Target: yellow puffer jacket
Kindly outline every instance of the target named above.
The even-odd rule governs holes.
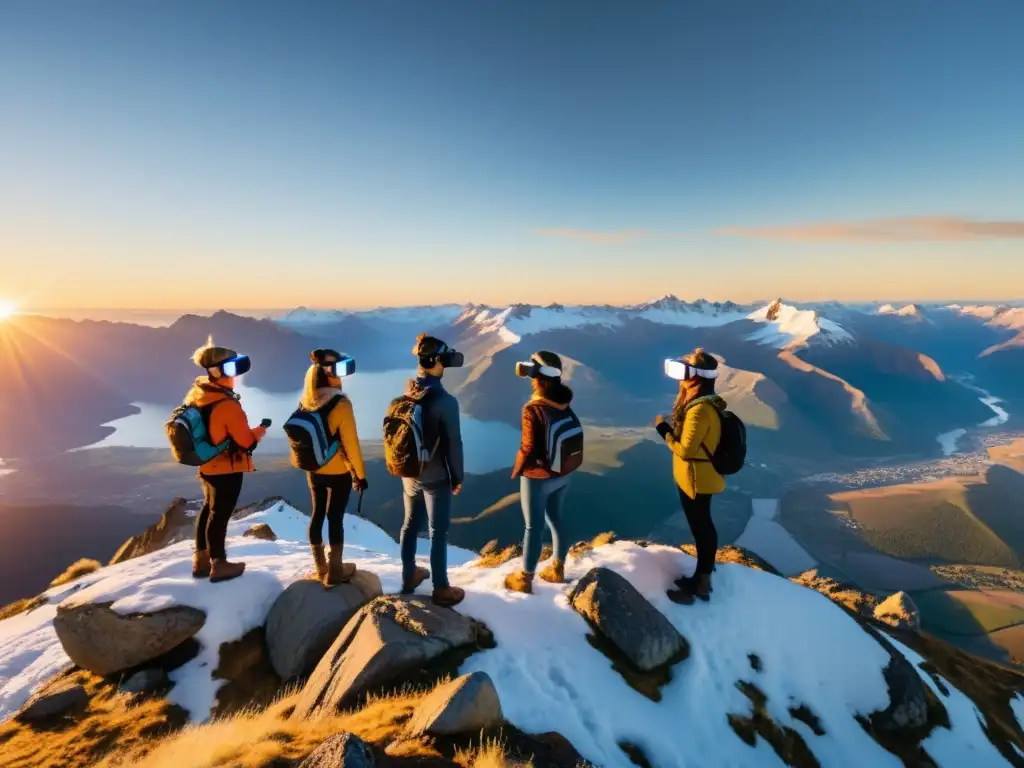
[[[327,426],[329,435],[339,435],[341,440],[341,449],[322,467],[315,474],[334,475],[353,474],[353,479],[364,479],[366,475],[352,404],[346,395],[342,397],[329,413]],[[302,402],[301,407],[312,412],[325,404],[333,397],[341,393],[339,389],[319,389],[311,402]]]
[[[673,476],[678,487],[692,499],[698,494],[718,494],[726,489],[725,478],[715,470],[702,447],[702,442],[712,454],[716,451],[721,438],[721,420],[717,409],[726,407],[725,401],[714,395],[696,399],[686,412],[683,426],[678,437],[671,433],[666,435],[665,442],[674,454],[673,465]]]

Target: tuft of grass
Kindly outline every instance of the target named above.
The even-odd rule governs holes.
[[[510,764],[505,743],[497,739],[489,739],[475,748],[457,750],[454,756],[454,762],[464,768],[511,768],[514,764],[516,768],[533,768],[534,764],[532,760],[525,762],[516,761]]]
[[[609,531],[598,534],[591,540],[587,542],[579,542],[571,547],[569,551],[569,558],[578,559],[594,549],[613,543],[616,539],[616,535],[613,531]]]
[[[70,565],[63,573],[55,578],[50,584],[50,588],[57,587],[78,579],[94,572],[102,567],[101,563],[92,559],[83,558]]]
[[[41,595],[33,598],[27,598],[13,602],[0,608],[0,621],[10,618],[20,614],[29,612],[47,603],[47,598]]]
[[[480,550],[480,558],[475,564],[476,567],[485,568],[494,568],[504,564],[518,557],[522,557],[522,547],[518,544],[513,544],[503,548],[500,548],[497,540],[491,540]]]

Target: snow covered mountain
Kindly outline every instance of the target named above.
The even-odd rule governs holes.
[[[503,588],[503,578],[518,562],[491,568],[479,567],[472,552],[450,550],[451,581],[468,591],[458,611],[485,624],[493,634],[497,646],[468,656],[459,672],[485,671],[495,685],[506,720],[529,734],[558,730],[596,767],[629,768],[632,764],[621,745],[635,745],[658,768],[801,765],[898,767],[907,748],[925,764],[950,768],[1009,765],[1005,730],[1023,744],[1019,719],[1024,717],[1024,698],[1018,695],[1003,704],[1017,721],[995,725],[989,710],[944,678],[904,641],[865,626],[817,592],[777,576],[737,564],[719,564],[713,601],[685,608],[671,603],[663,593],[674,577],[693,566],[692,558],[674,548],[620,542],[597,547],[568,562],[567,576],[575,581],[595,568],[609,568],[625,578],[689,643],[689,657],[675,663],[657,701],[639,693],[587,638],[594,630],[568,603],[565,587],[538,582],[533,595],[512,594]],[[195,723],[209,718],[223,681],[213,678],[221,646],[263,625],[276,598],[309,569],[305,516],[281,502],[231,525],[228,547],[232,555],[249,563],[244,577],[217,586],[190,577],[190,544],[182,543],[96,572],[44,594],[46,604],[0,623],[0,720],[13,715],[35,689],[69,663],[52,625],[58,603],[109,603],[118,614],[144,614],[177,605],[203,609],[208,617],[196,636],[200,654],[171,672],[170,701],[184,708]],[[397,544],[372,524],[350,515],[346,517],[346,560],[379,576],[385,593],[396,590],[401,578]],[[241,537],[244,530],[255,523],[268,523],[278,537],[274,542]],[[812,761],[793,763],[779,751],[781,744],[803,746]]]
[[[837,344],[854,343],[854,337],[845,329],[837,323],[822,316],[815,310],[801,310],[778,299],[748,315],[748,319],[766,326],[746,338],[780,348],[792,348],[806,345],[810,343]]]

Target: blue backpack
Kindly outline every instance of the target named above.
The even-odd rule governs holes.
[[[227,440],[218,445],[213,444],[209,434],[208,423],[209,416],[213,408],[222,400],[206,406],[182,405],[173,411],[165,426],[174,459],[181,464],[189,466],[202,466],[225,451],[230,447],[231,441]]]
[[[283,426],[290,444],[291,462],[294,467],[309,472],[315,472],[327,464],[339,451],[341,447],[340,436],[330,434],[328,423],[330,413],[344,395],[337,395],[315,411],[307,411],[301,408],[295,411]]]

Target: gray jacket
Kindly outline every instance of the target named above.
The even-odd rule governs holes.
[[[431,440],[436,440],[436,447],[432,456],[425,466],[419,480],[424,486],[444,486],[454,487],[462,484],[464,477],[464,464],[459,407],[458,400],[444,389],[439,378],[428,376],[410,380],[405,393],[410,398],[423,401],[426,432]]]

